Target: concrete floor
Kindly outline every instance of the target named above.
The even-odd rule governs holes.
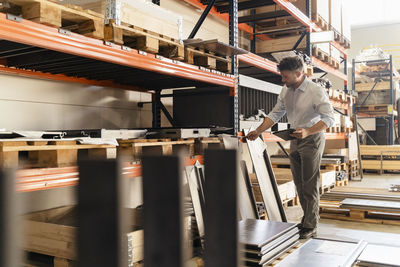
[[[342,240],[364,240],[372,244],[388,245],[393,246],[400,247],[400,226],[385,225],[369,223],[352,222],[346,221],[325,219],[321,219],[318,228],[318,237],[339,239]],[[355,182],[350,181],[349,186],[356,187],[379,188],[388,188],[390,184],[400,184],[400,174],[385,174],[381,175],[373,174],[365,174],[362,182]],[[302,215],[302,211],[299,205],[294,207],[288,207],[286,210],[287,217],[289,222],[300,222]]]

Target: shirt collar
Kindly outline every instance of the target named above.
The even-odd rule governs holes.
[[[304,92],[306,90],[308,81],[309,81],[307,77],[305,77],[303,81],[297,89],[298,89]],[[291,87],[290,89],[294,90],[295,89]]]

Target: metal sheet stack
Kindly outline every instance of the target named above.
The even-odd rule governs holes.
[[[296,224],[290,223],[270,221],[260,220],[248,219],[239,222],[239,240],[243,247],[244,253],[242,254],[244,266],[265,266],[273,261],[298,243],[299,235],[299,231]]]
[[[394,247],[368,244],[361,254],[357,260],[357,266],[361,266],[370,267],[372,266],[377,267],[400,267],[400,247]]]

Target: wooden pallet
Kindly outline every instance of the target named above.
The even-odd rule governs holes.
[[[330,63],[330,58],[329,54],[316,47],[314,47],[313,50],[313,55],[322,61],[328,64]]]
[[[77,267],[78,263],[75,261],[57,257],[46,255],[35,253],[29,252],[28,253],[27,252],[28,258],[24,260],[23,267]]]
[[[210,69],[215,70],[226,73],[230,73],[231,71],[231,60],[228,58],[215,55],[206,51],[194,49],[193,48],[185,47],[185,53],[184,60],[186,63],[203,67]]]
[[[299,198],[297,195],[296,197],[288,199],[282,200],[282,205],[287,208],[287,207],[291,207],[296,206],[300,204]]]
[[[127,157],[134,160],[139,160],[143,154],[169,155],[178,153],[183,152],[190,156],[194,156],[194,149],[195,141],[194,139],[182,140],[160,139],[133,139],[131,140],[118,140],[119,144],[117,151],[117,156]]]
[[[349,49],[351,45],[351,44],[350,40],[343,36],[341,41],[340,43],[344,48]]]
[[[4,141],[0,141],[0,166],[5,167],[15,167],[19,166],[30,167],[58,167],[75,166],[78,158],[78,153],[84,157],[85,152],[88,157],[111,158],[116,158],[116,147],[113,145],[93,145],[79,144],[76,140],[50,141]]]
[[[330,201],[320,200],[320,217],[322,218],[340,220],[349,221],[353,221],[367,223],[383,224],[390,225],[396,225],[400,226],[400,213],[386,212],[370,209],[344,209],[340,208],[340,202],[334,201]]]
[[[332,185],[321,187],[320,186],[319,192],[320,190],[320,195],[321,195],[333,189],[334,187],[335,189],[336,184],[332,184]]]
[[[207,149],[211,149],[216,148],[214,149],[223,148],[223,143],[221,140],[221,139],[215,137],[211,137],[209,138],[203,138],[195,139],[194,154],[197,155],[203,155],[205,150]]]
[[[104,39],[104,15],[88,10],[83,10],[82,8],[74,6],[66,6],[46,0],[6,0],[10,4],[10,8],[4,7],[6,6],[0,7],[0,11],[13,14],[13,15],[20,16],[25,19],[57,28],[61,28],[91,37],[99,39]]]
[[[328,31],[330,27],[329,28],[329,23],[318,14],[317,14],[314,21],[323,31]]]
[[[343,186],[347,186],[349,182],[348,178],[340,181],[336,181],[336,187]]]
[[[373,115],[386,115],[395,113],[395,111],[393,105],[387,104],[378,104],[374,105],[370,105],[356,106],[357,111],[360,113],[365,113]]]
[[[31,213],[24,216],[23,226],[24,230],[24,239],[22,247],[26,251],[36,253],[53,257],[53,267],[70,267],[74,266],[77,256],[77,243],[76,235],[78,222],[77,219],[77,211],[75,206],[66,206],[57,208],[41,211]],[[133,232],[128,233],[127,242],[127,247],[132,247],[132,261],[136,263],[143,260],[143,231],[138,230]],[[128,216],[130,219],[130,228],[134,229],[138,227],[138,223],[142,223],[139,217],[137,209],[127,209]]]
[[[268,265],[267,265],[268,267],[272,266],[276,266],[277,265],[281,262],[288,256],[299,248],[304,244],[300,242],[299,243],[295,245],[290,249],[286,252],[281,255],[274,261]]]
[[[331,133],[338,133],[342,132],[342,130],[341,126],[333,126],[328,128],[327,127],[326,132]]]
[[[104,35],[104,40],[136,49],[142,51],[161,55],[167,58],[178,60],[184,60],[184,45],[177,40],[133,25],[124,24],[118,25],[111,19],[109,24],[105,26]]]

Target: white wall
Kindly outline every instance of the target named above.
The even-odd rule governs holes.
[[[137,101],[151,101],[151,95],[147,93],[141,93],[117,89],[43,80],[0,74],[0,128],[11,130],[32,130],[55,129],[110,128],[110,129],[142,127],[151,127],[151,105],[146,105],[141,109],[137,107]]]

